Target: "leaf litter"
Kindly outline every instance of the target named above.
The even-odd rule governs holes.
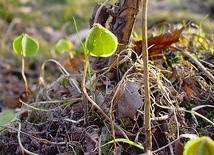
[[[61,70],[55,70],[51,74],[58,74],[61,76],[55,80],[51,78],[50,83],[41,77],[36,90],[32,93],[36,96],[29,98],[28,105],[42,109],[47,109],[47,112],[33,109],[29,106],[23,105],[17,114],[17,120],[6,126],[6,129],[2,130],[0,136],[0,149],[2,154],[21,154],[24,149],[35,154],[99,154],[113,154],[113,149],[111,144],[107,144],[112,141],[112,128],[108,120],[93,106],[89,104],[88,123],[85,123],[85,106],[83,100],[82,92],[79,88],[81,82],[82,74],[75,75],[60,66]],[[200,117],[196,117],[198,125],[188,112],[198,105],[213,105],[214,101],[214,92],[213,83],[194,61],[175,48],[171,48],[171,43],[175,47],[192,53],[213,76],[214,71],[213,62],[205,60],[212,60],[213,56],[211,52],[212,40],[204,37],[208,47],[203,46],[204,41],[198,44],[198,37],[196,41],[195,35],[188,32],[178,33],[176,30],[166,35],[162,35],[153,40],[158,40],[164,37],[167,44],[163,46],[153,41],[157,46],[152,49],[159,52],[152,53],[153,58],[149,62],[150,87],[152,103],[151,109],[153,138],[153,152],[157,154],[174,154],[175,142],[181,134],[192,134],[201,135],[202,130],[211,137],[213,138],[214,127]],[[121,60],[124,66],[120,71],[121,78],[119,82],[106,76],[110,69],[93,70],[91,74],[95,75],[92,91],[87,90],[90,95],[113,121],[121,128],[129,139],[135,142],[144,145],[143,115],[144,89],[143,90],[144,82],[143,76],[144,72],[142,58],[139,52],[136,61],[132,60],[129,55]],[[143,153],[143,150],[127,144],[119,143],[118,147],[121,153],[126,154],[136,154]],[[200,114],[206,116],[209,120],[213,120],[213,109],[204,107],[196,111]],[[123,133],[119,130],[115,128],[115,136],[119,138],[123,137]],[[175,40],[169,40],[175,32],[177,36]],[[179,59],[174,60],[175,54],[179,54]],[[111,68],[117,67],[117,63],[113,63]],[[48,71],[45,70],[46,76],[43,76],[48,79]],[[211,53],[207,59],[205,52]],[[136,53],[131,49],[126,49],[129,52]],[[21,136],[17,139],[18,132]],[[15,96],[14,100],[18,101]]]

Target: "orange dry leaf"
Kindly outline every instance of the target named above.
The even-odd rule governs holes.
[[[190,87],[185,84],[183,87],[183,91],[185,92],[188,97],[190,97],[192,93],[192,90],[189,88]]]
[[[81,54],[77,56],[72,59],[67,59],[63,60],[63,66],[64,66],[68,69],[72,70],[76,70],[80,68],[82,66],[83,66],[84,61],[83,63],[84,56],[85,55]]]
[[[173,30],[172,32],[159,35],[160,36],[152,37],[148,38],[148,44],[149,50],[148,48],[149,56],[150,58],[153,55],[161,54],[162,52],[163,51],[170,47],[172,43],[178,42],[180,35],[185,28],[185,26],[181,27],[183,28]],[[134,44],[135,45],[133,49],[135,51],[139,54],[142,53],[142,42],[140,39],[139,41],[135,41]]]

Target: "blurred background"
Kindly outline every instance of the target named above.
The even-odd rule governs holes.
[[[11,43],[14,38],[22,33],[27,33],[35,37],[39,40],[40,46],[40,54],[36,54],[42,56],[47,57],[50,56],[49,52],[53,44],[61,38],[68,36],[75,33],[75,30],[72,17],[75,17],[79,30],[85,29],[89,29],[89,19],[91,16],[93,10],[93,6],[95,2],[103,2],[99,0],[32,0],[0,0],[0,27],[1,35],[0,33],[1,47],[0,52],[7,55],[9,53],[13,54],[12,49]],[[197,24],[203,24],[203,30],[208,33],[214,33],[214,0],[153,0],[149,1],[148,18],[148,23],[149,27],[162,22],[178,23],[183,24],[184,21],[192,21]],[[140,11],[137,22],[135,27],[136,31],[140,31],[140,27],[141,21],[140,22],[141,13]],[[114,4],[116,0],[110,0],[108,4]]]
[[[29,83],[33,83],[38,81],[39,69],[44,60],[51,58],[63,60],[62,55],[56,52],[55,45],[58,40],[62,38],[72,38],[75,34],[73,16],[76,20],[79,31],[83,36],[86,35],[89,28],[89,20],[91,17],[93,10],[94,2],[104,2],[100,0],[0,0],[0,94],[1,92],[0,100],[8,95],[20,94],[20,90],[24,90],[24,85],[20,74],[21,68],[21,59],[15,53],[12,47],[12,43],[15,37],[23,33],[27,33],[39,41],[40,47],[39,52],[33,57],[25,59],[26,68],[25,69]],[[150,0],[148,8],[148,22],[149,28],[155,25],[163,22],[167,22],[175,24],[182,24],[191,21],[198,25],[202,26],[204,32],[210,34],[214,33],[214,0]],[[140,33],[141,19],[140,21],[141,14],[140,10],[135,26],[135,30],[138,34]],[[81,51],[75,44],[78,44],[78,38],[72,40],[74,43],[74,50]],[[116,0],[110,0],[107,5],[114,4]]]

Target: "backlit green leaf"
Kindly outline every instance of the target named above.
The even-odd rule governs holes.
[[[25,57],[30,56],[28,57],[35,55],[37,52],[39,48],[39,45],[37,41],[28,35],[27,34],[23,34],[19,36],[13,41],[13,48],[16,53]]]
[[[55,47],[56,47],[56,50],[60,53],[67,52],[65,51],[70,51],[72,49],[73,45],[72,44],[69,40],[61,39],[60,39],[57,43]]]
[[[214,152],[214,141],[210,138],[205,136],[200,138],[190,140],[187,142],[184,148],[184,153],[182,154],[187,155],[212,155]]]
[[[21,53],[23,53],[22,50],[23,52],[22,47],[22,43],[23,35],[21,35],[16,38],[15,39],[13,42],[13,48],[16,53],[20,55],[24,55]]]
[[[99,57],[108,57],[112,55],[116,50],[118,45],[118,41],[116,36],[110,31],[99,24],[95,23],[89,32],[88,36],[87,36],[85,44],[87,49],[90,53],[92,56]]]

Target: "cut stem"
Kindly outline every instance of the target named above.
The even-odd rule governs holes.
[[[147,10],[148,0],[143,0],[142,3],[142,9],[143,7],[142,14],[142,51],[143,55],[144,73],[144,82],[145,98],[144,113],[144,117],[145,135],[145,141],[146,147],[145,147],[147,151],[150,150],[152,150],[152,139],[151,128],[150,111],[151,104],[150,95],[149,81],[148,64],[148,51],[147,34]]]

